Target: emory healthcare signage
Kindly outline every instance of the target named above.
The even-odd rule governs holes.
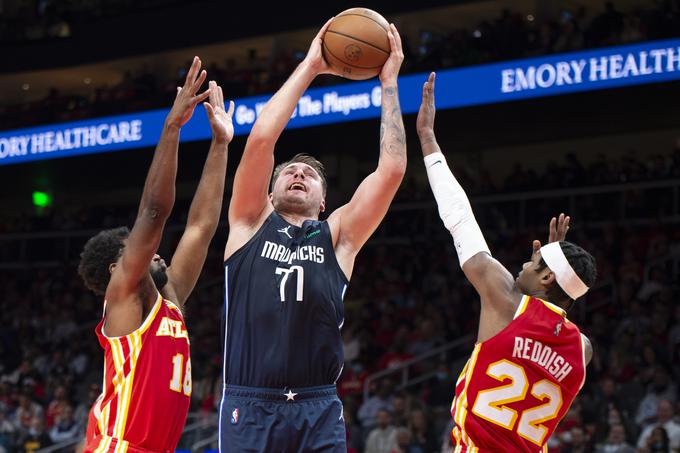
[[[437,108],[442,109],[454,108],[633,85],[680,80],[680,39],[676,39],[540,57],[457,69],[439,71],[437,78]],[[154,146],[158,139],[168,110],[164,109],[124,115],[0,132],[0,165],[44,159]],[[287,128],[297,128],[377,117],[380,115],[381,91],[377,80],[310,89],[302,96]],[[235,100],[234,126],[236,134],[247,134],[271,95]],[[415,113],[419,108],[423,83],[427,77],[426,73],[399,77],[400,97],[403,113]],[[182,128],[181,141],[208,140],[211,134],[204,110],[199,107],[191,121]]]

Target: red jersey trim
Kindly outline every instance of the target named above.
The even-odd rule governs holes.
[[[583,371],[584,369],[583,377],[582,381],[579,387],[579,391],[580,391],[585,383],[587,373],[585,372],[588,364],[586,360],[586,348],[585,343],[584,336],[585,335],[581,334],[581,341],[580,341],[582,353],[583,365]]]
[[[104,329],[104,323],[100,330],[103,336],[108,339],[119,339],[131,336],[133,334],[136,332],[144,333],[148,329],[152,323],[156,315],[160,308],[163,298],[159,292],[157,295],[156,301],[154,305],[144,321],[136,330],[125,336],[111,337],[105,334]],[[104,309],[105,309],[107,301],[105,299],[104,304]],[[106,317],[104,312],[103,318]]]
[[[530,296],[524,295],[523,295],[518,306],[516,311],[513,317],[513,320],[517,318],[524,313],[528,305],[529,299],[530,301]]]
[[[475,368],[477,357],[483,343],[478,343],[475,347],[469,360],[464,369],[464,377],[465,381],[463,390],[459,396],[455,398],[453,408],[454,420],[456,424],[452,433],[458,445],[462,444],[468,447],[475,448],[474,442],[469,437],[465,431],[465,421],[468,411],[467,391],[471,375]]]
[[[140,327],[128,335],[116,337],[109,337],[104,334],[102,325],[101,334],[108,341],[115,373],[111,381],[114,388],[113,394],[102,408],[103,398],[98,401],[94,413],[102,439],[96,452],[103,453],[109,450],[112,438],[119,439],[124,439],[125,432],[132,393],[137,362],[142,348],[142,336],[152,324],[162,305],[163,298],[159,293],[156,301],[152,309]],[[118,453],[127,450],[127,442],[122,440],[116,443],[115,452]],[[106,388],[106,361],[104,367],[104,388]]]

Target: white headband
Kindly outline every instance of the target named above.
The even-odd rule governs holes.
[[[574,300],[584,295],[589,289],[575,272],[569,263],[563,252],[559,242],[552,242],[540,248],[542,258],[553,273],[555,274],[557,282],[564,292]]]

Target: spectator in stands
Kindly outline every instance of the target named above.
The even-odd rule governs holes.
[[[636,453],[635,448],[626,442],[626,434],[624,426],[620,424],[612,424],[609,429],[609,433],[605,443],[596,448],[596,453]]]
[[[19,405],[14,414],[14,425],[22,432],[26,432],[30,430],[32,426],[32,422],[36,419],[42,420],[44,411],[40,405],[33,401],[31,394],[25,390],[19,397]]]
[[[418,408],[410,411],[409,428],[412,434],[412,444],[420,448],[424,452],[434,452],[438,446],[438,442],[437,435],[432,431],[433,423],[427,419],[423,409]]]
[[[592,451],[592,448],[590,448],[587,435],[581,426],[574,426],[570,429],[569,433],[567,445],[566,447],[560,449],[560,453],[587,453]]]
[[[406,344],[407,340],[404,336],[395,337],[391,346],[388,350],[380,359],[378,363],[378,369],[390,369],[397,368],[401,365],[414,357],[413,353],[406,352]]]
[[[397,427],[405,427],[409,424],[408,415],[408,408],[409,404],[408,397],[405,393],[398,393],[393,396],[392,401],[393,410],[392,413],[392,424]]]
[[[654,438],[652,444],[658,443],[661,438],[665,436],[670,446],[673,451],[680,451],[680,424],[674,420],[674,409],[671,401],[664,399],[659,399],[658,404],[655,422],[647,426],[642,432],[638,440],[637,446],[641,449],[650,448],[650,438]],[[654,431],[659,427],[663,428],[665,434],[663,435]]]
[[[397,430],[391,423],[391,415],[389,411],[381,408],[377,413],[375,423],[375,427],[369,434],[366,443],[365,453],[389,453],[398,448],[397,439]]]
[[[49,434],[51,440],[55,443],[59,443],[78,439],[81,433],[82,429],[74,419],[72,406],[66,405],[60,412],[55,419],[55,423]]]
[[[412,443],[412,433],[408,428],[404,427],[398,427],[396,433],[397,446],[389,453],[427,453],[429,450],[423,450],[419,445]]]
[[[30,421],[28,430],[20,435],[16,445],[17,451],[22,452],[31,453],[42,448],[52,445],[52,442],[45,430],[44,422],[42,416],[35,416]]]
[[[66,398],[66,389],[64,385],[60,385],[56,387],[54,394],[54,398],[48,406],[45,414],[46,418],[46,426],[49,430],[55,423],[56,419],[65,408],[71,405]]]
[[[5,453],[10,452],[14,443],[17,429],[8,419],[6,413],[0,408],[0,452]]]
[[[368,432],[375,426],[378,421],[378,413],[381,411],[387,412],[388,416],[392,413],[394,408],[392,403],[392,399],[391,395],[392,391],[392,383],[388,379],[384,379],[379,384],[378,389],[375,395],[367,399],[360,407],[358,413],[358,418],[364,431]]]
[[[346,366],[343,371],[342,375],[338,382],[338,393],[342,398],[350,395],[360,395],[363,391],[364,383],[368,373],[364,368],[363,364],[358,361],[354,361],[354,362]]]
[[[644,446],[639,448],[639,453],[670,453],[678,450],[671,450],[669,443],[669,438],[667,432],[663,427],[658,426],[653,429]]]
[[[421,320],[416,331],[411,337],[407,351],[414,356],[420,355],[442,344],[442,340],[438,332],[432,319],[426,317]]]
[[[657,365],[654,370],[653,377],[653,381],[649,384],[647,393],[639,404],[635,420],[637,424],[644,426],[655,421],[659,414],[658,411],[660,400],[666,400],[672,405],[676,400],[676,390],[674,385],[671,381],[667,371],[663,366]]]

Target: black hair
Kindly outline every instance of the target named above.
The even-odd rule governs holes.
[[[568,262],[578,276],[588,288],[592,288],[597,276],[596,260],[592,255],[577,245],[567,241],[560,241],[559,244]],[[573,301],[571,297],[565,293],[556,281],[546,292],[548,301],[555,303]],[[547,264],[541,256],[537,271],[539,272],[546,268]]]
[[[130,231],[126,226],[102,231],[88,240],[85,245],[80,255],[81,259],[78,268],[78,272],[88,289],[92,290],[96,295],[104,295],[111,276],[109,269],[111,264],[116,263],[121,254],[124,247],[124,240],[130,235]]]

